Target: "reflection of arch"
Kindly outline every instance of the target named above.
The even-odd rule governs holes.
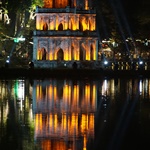
[[[48,30],[48,26],[47,23],[44,23],[43,28],[44,31],[47,31]]]
[[[90,60],[94,60],[93,55],[93,51],[94,53],[93,49],[93,45],[91,45],[90,48]]]
[[[42,86],[42,99],[45,100],[46,94],[46,87],[44,86]]]
[[[83,26],[80,20],[79,23],[79,30],[82,31],[83,31]]]
[[[57,85],[57,95],[59,100],[61,100],[63,98],[63,86],[62,86],[63,85],[61,81],[59,83],[61,83]],[[62,84],[62,85],[61,85]]]
[[[58,27],[59,32],[60,31],[63,31],[63,24],[61,22]]]
[[[46,52],[45,48],[42,48],[41,52],[42,56],[42,60],[46,60]]]
[[[63,60],[64,56],[64,53],[62,49],[60,48],[57,53],[57,60],[60,60],[58,61]]]

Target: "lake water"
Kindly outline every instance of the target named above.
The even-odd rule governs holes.
[[[0,150],[125,150],[134,149],[143,150],[149,148],[150,132],[150,79],[138,77],[136,78],[104,78],[93,80],[75,80],[65,79],[59,80],[55,79],[33,80],[26,79],[0,80]]]

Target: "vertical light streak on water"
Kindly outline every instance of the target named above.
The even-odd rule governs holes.
[[[140,80],[139,85],[139,90],[141,96],[142,93],[142,80]]]
[[[139,92],[137,90],[135,98],[132,102],[132,106],[131,104],[129,111],[128,108],[128,104],[129,106],[128,102],[130,98],[129,99],[129,94],[122,110],[122,112],[120,116],[116,127],[114,131],[114,133],[111,140],[109,145],[108,146],[108,150],[120,150],[120,147],[122,143],[123,139],[124,136],[126,132],[130,122],[131,122],[131,119],[134,113],[135,107],[138,101],[139,96]],[[129,114],[125,117],[126,114],[124,113],[128,113]]]
[[[107,91],[108,85],[107,80],[104,80],[104,86],[105,94]]]
[[[95,124],[98,124],[100,123],[98,121],[102,119],[103,117],[103,123],[102,121],[100,125],[102,127],[99,127],[99,124],[97,127],[97,129],[95,129],[96,133],[97,136],[100,137],[101,137],[105,129],[107,122],[107,120],[111,106],[109,103],[109,98],[107,94],[108,86],[108,81],[109,80],[105,79],[102,86],[102,95],[100,97],[99,102],[100,100],[98,107],[97,106],[97,111],[95,117]],[[98,145],[100,144],[99,138],[97,138],[96,139],[94,146],[96,150],[97,146]]]

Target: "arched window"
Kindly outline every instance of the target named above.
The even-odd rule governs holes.
[[[57,53],[57,60],[61,61],[62,60],[64,59],[64,53],[62,49],[60,48]]]
[[[83,31],[83,26],[80,20],[79,23],[79,30],[82,31]]]
[[[63,31],[63,24],[61,22],[58,27],[59,32],[60,31]]]
[[[94,53],[93,49],[93,45],[91,45],[90,48],[90,60],[94,60],[93,55],[93,51]]]
[[[48,30],[48,26],[47,23],[44,23],[43,28],[44,31],[47,31]]]
[[[92,31],[92,28],[91,21],[89,21],[89,30]]]

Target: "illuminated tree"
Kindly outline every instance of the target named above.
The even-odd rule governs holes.
[[[42,7],[44,4],[43,0],[33,0],[32,2],[32,6],[37,6]]]

